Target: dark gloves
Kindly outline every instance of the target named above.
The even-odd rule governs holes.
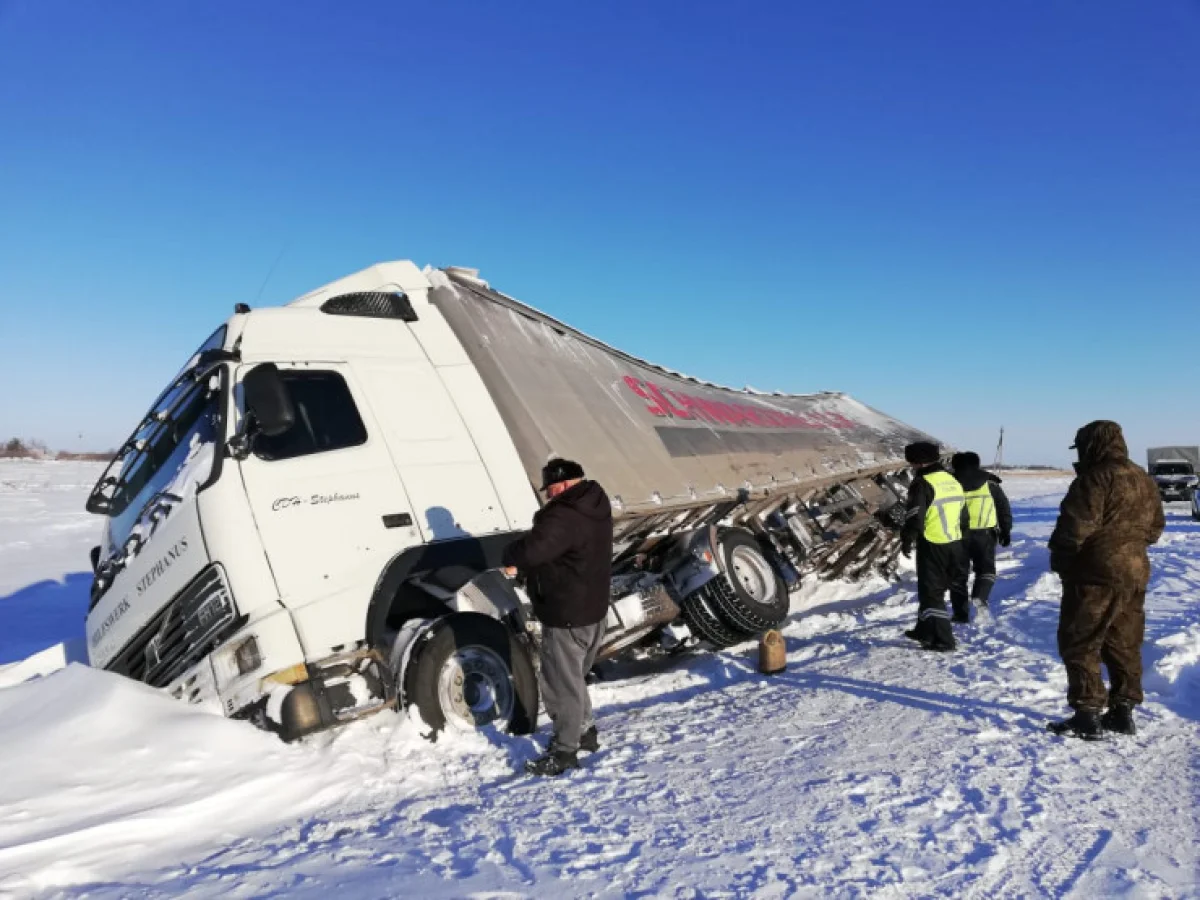
[[[1011,543],[1011,534],[1007,531],[1000,531],[998,537],[998,542],[1001,547],[1009,547]]]
[[[901,545],[900,552],[904,557],[911,557],[913,550],[913,546],[911,541],[902,541]]]

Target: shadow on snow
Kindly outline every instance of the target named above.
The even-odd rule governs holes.
[[[67,574],[63,581],[48,580],[34,583],[0,599],[0,665],[17,662],[60,643],[83,639],[92,575],[86,572]]]

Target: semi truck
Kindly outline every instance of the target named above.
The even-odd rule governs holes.
[[[185,702],[211,704],[291,740],[386,709],[416,709],[428,729],[493,727],[524,734],[536,728],[539,704],[536,665],[539,630],[525,589],[500,571],[504,548],[531,528],[541,467],[553,456],[575,459],[610,493],[614,514],[611,600],[601,658],[731,647],[780,624],[789,611],[789,593],[804,577],[855,578],[873,570],[894,575],[908,474],[902,448],[930,436],[840,393],[796,395],[730,389],[665,369],[606,345],[491,287],[474,269],[420,267],[399,261],[376,264],[272,309],[238,305],[159,395],[90,493],[86,509],[105,518],[101,544],[92,550],[93,583],[86,625],[90,664],[154,686]]]
[[[1164,502],[1175,501],[1190,501],[1200,480],[1196,475],[1200,469],[1200,446],[1169,446],[1148,448],[1147,453],[1147,469],[1158,486],[1161,498]]]

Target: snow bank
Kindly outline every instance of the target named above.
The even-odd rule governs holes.
[[[71,640],[53,645],[20,661],[0,666],[0,688],[10,687],[40,676],[49,675],[62,669],[71,663],[87,664],[86,642],[82,638]]]
[[[305,755],[247,726],[187,707],[149,688],[113,675],[73,664],[60,672],[0,693],[0,722],[10,739],[0,740],[0,771],[6,774],[0,793],[0,888],[25,888],[108,880],[126,870],[171,864],[185,848],[224,842],[286,815],[300,815],[338,798],[343,789],[330,790],[325,779],[305,765]]]
[[[1165,692],[1175,689],[1182,680],[1189,688],[1193,687],[1200,659],[1200,623],[1191,626],[1184,632],[1161,638],[1154,643],[1156,647],[1166,649],[1166,653],[1155,665],[1155,673],[1160,677],[1155,686]]]

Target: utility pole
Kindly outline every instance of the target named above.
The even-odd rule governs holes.
[[[999,468],[1003,467],[1003,445],[1004,429],[1002,425],[1000,431],[999,440],[997,445],[993,464],[993,468]]]

